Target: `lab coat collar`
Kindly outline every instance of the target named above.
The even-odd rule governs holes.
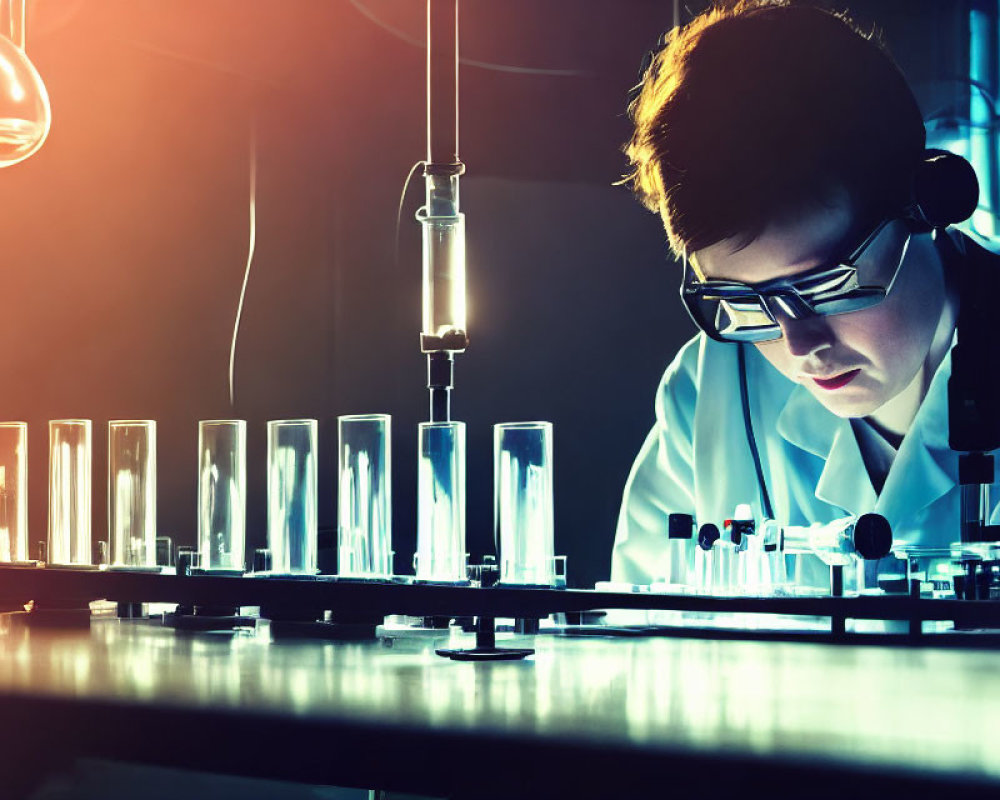
[[[790,394],[776,422],[777,432],[792,445],[825,460],[815,491],[817,499],[856,515],[874,510],[885,516],[894,528],[948,492],[956,483],[955,457],[948,445],[947,416],[947,384],[951,365],[949,352],[938,369],[915,419],[900,448],[881,494],[876,496],[849,421],[830,413],[803,385],[797,384]]]
[[[790,394],[777,420],[776,427],[779,434],[792,445],[825,460],[824,466],[815,490],[815,495],[819,500],[842,509],[848,514],[857,515],[873,509],[876,498],[849,420],[837,417],[820,404],[805,387],[798,383]]]
[[[904,438],[875,509],[886,518],[894,529],[951,490],[957,483],[957,456],[948,445],[948,410],[947,385],[951,370],[950,351],[943,360],[932,380],[927,393],[909,430]]]

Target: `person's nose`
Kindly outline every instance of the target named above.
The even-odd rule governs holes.
[[[797,357],[806,357],[832,346],[834,339],[833,332],[827,320],[821,316],[812,316],[796,319],[784,314],[775,314],[776,319],[781,329],[785,345],[790,355]]]

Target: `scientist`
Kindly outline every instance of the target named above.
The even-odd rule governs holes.
[[[997,258],[947,225],[967,219],[976,203],[963,179],[970,167],[955,156],[925,150],[925,131],[917,102],[896,65],[877,41],[860,33],[845,17],[807,6],[745,1],[708,11],[669,35],[648,66],[629,110],[635,131],[625,150],[633,168],[628,178],[642,203],[661,216],[672,251],[682,266],[681,300],[701,331],[683,347],[664,375],[655,400],[655,423],[634,463],[624,492],[613,555],[612,580],[645,584],[667,575],[667,518],[676,511],[721,525],[739,503],[750,503],[755,516],[801,526],[874,511],[886,516],[898,541],[944,546],[958,539],[957,455],[948,448],[947,386],[959,304],[957,277],[965,264]],[[821,584],[827,574],[804,556],[800,581]]]

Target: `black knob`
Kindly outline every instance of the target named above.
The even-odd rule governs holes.
[[[854,545],[856,553],[866,560],[874,560],[886,557],[890,553],[892,544],[892,533],[890,525],[884,516],[874,513],[867,513],[860,516],[854,525]]]
[[[704,550],[709,550],[713,547],[714,543],[720,539],[720,533],[718,527],[711,523],[706,523],[699,528],[698,539],[698,545]]]

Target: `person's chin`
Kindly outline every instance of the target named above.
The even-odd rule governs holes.
[[[835,415],[842,418],[857,418],[866,417],[874,413],[882,404],[879,398],[873,397],[871,393],[859,389],[862,387],[847,387],[831,392],[817,387],[809,389],[814,397],[828,410]]]

